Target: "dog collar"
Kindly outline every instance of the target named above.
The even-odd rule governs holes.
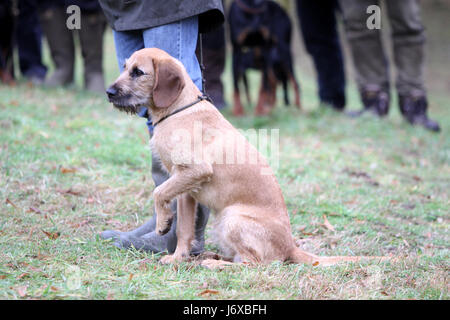
[[[155,127],[164,120],[190,107],[191,107],[200,102],[206,100],[210,102],[212,102],[210,97],[208,95],[204,94],[200,95],[199,95],[197,99],[193,102],[165,116],[158,121],[154,123],[153,122],[153,127]]]

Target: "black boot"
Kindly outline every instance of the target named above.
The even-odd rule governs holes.
[[[420,125],[427,129],[431,131],[438,132],[440,131],[439,123],[428,118],[427,113],[428,104],[427,100],[425,96],[403,95],[399,95],[399,102],[400,110],[404,118],[412,125]]]
[[[365,88],[365,89],[361,91],[361,98],[364,106],[363,110],[346,112],[351,117],[357,117],[361,115],[366,111],[370,111],[379,117],[384,117],[388,114],[389,110],[390,98],[388,93],[384,91],[378,86],[369,86]]]

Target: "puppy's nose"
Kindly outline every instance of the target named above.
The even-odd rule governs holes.
[[[108,96],[108,98],[112,98],[116,96],[118,92],[118,91],[115,86],[110,86],[106,91],[106,92]]]

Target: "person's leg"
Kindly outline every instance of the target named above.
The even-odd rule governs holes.
[[[323,0],[319,1],[301,0],[297,0],[297,13],[305,46],[308,53],[312,56],[318,78],[319,96],[321,102],[331,105],[336,109],[341,110],[345,107],[345,77],[343,57],[338,34],[336,18],[337,1]]]
[[[164,50],[181,61],[186,67],[189,74],[199,88],[201,88],[201,75],[199,66],[195,55],[195,51],[198,29],[197,18],[191,18],[176,23],[154,28],[151,28],[144,31],[120,32],[114,32],[114,37],[116,46],[117,58],[120,70],[122,71],[125,60],[135,51],[144,47],[157,47]],[[152,218],[139,228],[129,232],[121,232],[110,230],[103,232],[101,236],[106,239],[109,238],[115,238],[115,245],[119,247],[127,248],[132,246],[138,249],[155,252],[160,252],[167,249],[170,253],[174,252],[177,240],[176,235],[176,200],[172,204],[172,210],[174,213],[174,220],[172,224],[171,229],[166,235],[162,236],[157,235],[154,231],[155,227],[156,215],[154,214]],[[204,247],[204,233],[210,210],[200,204],[197,209],[196,218],[196,241],[192,249],[191,253],[198,254],[202,252]],[[156,187],[168,179],[168,174],[163,170],[159,160],[158,162],[152,154],[152,176]],[[153,130],[150,118],[147,123],[151,135]]]
[[[103,94],[105,93],[105,87],[103,73],[103,38],[106,22],[104,15],[101,11],[85,12],[82,11],[81,18],[83,22],[81,28],[78,32],[81,46],[84,66],[84,86],[87,90]]]
[[[348,39],[352,55],[355,68],[357,82],[365,110],[372,110],[380,116],[384,116],[388,113],[389,103],[389,82],[388,61],[382,45],[380,29],[368,29],[367,24],[368,14],[366,13],[367,9],[370,5],[379,5],[379,0],[339,0],[340,6],[343,16],[346,35]]]
[[[118,32],[113,30],[113,34],[116,51],[116,56],[118,64],[119,72],[122,72],[125,61],[128,58],[136,51],[144,48],[144,43],[142,35],[142,31],[138,30],[134,31],[122,31]],[[105,239],[116,238],[122,234],[129,234],[135,236],[140,236],[150,232],[154,230],[155,219],[151,219],[150,221],[146,223],[142,226],[130,232],[126,232],[126,233],[114,230],[108,230],[101,233],[101,237]],[[153,178],[155,182],[155,184],[158,179]],[[153,160],[152,164],[156,162]],[[152,170],[153,173],[153,167]]]
[[[143,35],[145,47],[157,47],[167,52],[174,57],[182,62],[191,78],[201,91],[202,85],[201,70],[195,52],[197,44],[198,30],[198,17],[193,17],[170,24],[144,30]],[[176,215],[176,201],[173,201],[172,213],[174,211],[174,219],[169,233],[162,237],[158,236],[154,231],[137,239],[133,237],[128,237],[128,240],[136,247],[140,246],[146,250],[157,245],[165,245],[171,254],[176,248],[176,226],[177,222]],[[209,215],[209,209],[199,203],[196,213],[196,240],[191,250],[191,254],[198,254],[202,252],[204,247],[204,234]],[[152,169],[152,173],[155,184],[157,186],[167,180],[168,176],[162,168],[159,161],[153,161]],[[155,214],[153,219],[157,219]],[[151,125],[148,129],[152,130]]]
[[[203,63],[205,67],[204,74],[206,82],[205,86],[206,92],[211,98],[214,104],[218,109],[222,109],[225,105],[223,87],[221,77],[223,73],[225,65],[225,56],[226,52],[225,39],[225,29],[223,25],[214,31],[202,35]],[[200,58],[200,49],[197,45],[197,57]]]
[[[36,0],[19,0],[19,14],[15,37],[18,48],[20,69],[23,75],[24,76],[33,82],[38,84],[44,81],[47,69],[42,62],[41,45],[42,35],[37,12],[37,5]]]
[[[55,86],[66,85],[72,83],[74,75],[75,52],[73,32],[66,27],[66,19],[67,17],[63,6],[57,5],[53,5],[40,12],[40,22],[49,47],[52,59],[55,66],[55,69],[50,77],[45,80],[45,84],[49,86]]]
[[[14,84],[14,74],[13,51],[13,39],[14,27],[16,22],[13,14],[12,7],[12,2],[9,0],[0,2],[0,82],[8,84]]]
[[[439,125],[426,117],[427,106],[426,91],[424,83],[425,43],[425,32],[420,13],[420,5],[418,0],[399,0],[397,1],[386,1],[387,8],[392,29],[392,35],[394,50],[394,55],[397,72],[396,85],[399,97],[400,110],[404,117],[412,124],[420,124],[433,131],[439,131]]]

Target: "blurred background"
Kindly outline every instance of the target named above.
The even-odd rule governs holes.
[[[450,14],[450,0],[421,0],[423,21],[426,28],[427,41],[426,48],[426,84],[430,92],[435,91],[445,93],[450,91],[450,46],[450,28],[445,27]],[[300,78],[303,94],[307,94],[313,100],[307,100],[312,102],[304,106],[307,108],[316,105],[319,101],[317,95],[317,86],[315,81],[309,81],[315,77],[315,70],[311,58],[305,51],[304,44],[300,32],[295,0],[276,0],[290,15],[293,24],[292,49],[297,76]],[[119,73],[115,53],[111,29],[106,25],[103,50],[104,56],[103,65],[105,84],[110,84]],[[351,98],[354,93],[352,89],[354,85],[354,72],[352,60],[348,47],[348,43],[343,30],[342,17],[338,14],[340,36],[345,55],[345,66],[348,87],[347,92]],[[227,46],[225,71],[223,76],[226,102],[229,107],[232,102],[231,97],[232,93],[231,76],[231,46],[229,36],[229,27],[226,22],[226,40]],[[79,37],[74,37],[75,45],[75,88],[83,88],[83,62]],[[43,41],[43,63],[48,69],[47,75],[51,75],[55,68],[54,63],[51,57],[47,42],[44,36]],[[19,56],[14,54],[15,78],[20,81],[25,79],[19,71]],[[389,33],[383,32],[383,38],[388,54],[392,57]],[[259,76],[255,76],[256,71],[250,71],[250,77],[255,82],[259,81]],[[389,28],[389,21],[383,15],[382,28]],[[232,0],[225,0],[224,4],[227,11]],[[348,106],[350,108],[359,107],[356,101]],[[395,68],[390,68],[393,79]]]

